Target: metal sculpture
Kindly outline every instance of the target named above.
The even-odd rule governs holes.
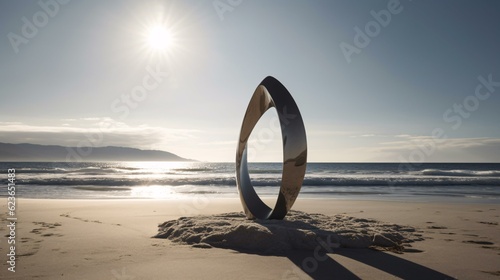
[[[240,199],[248,219],[283,219],[294,203],[298,195],[304,179],[307,161],[307,145],[305,127],[299,110],[294,100],[286,88],[274,77],[268,76],[257,87],[248,105],[243,121],[240,133],[236,156],[236,178]],[[248,170],[247,155],[247,142],[255,126],[263,114],[272,107],[276,108],[281,125],[283,148],[283,166],[282,177],[279,195],[274,209],[269,208],[259,197],[252,184]]]

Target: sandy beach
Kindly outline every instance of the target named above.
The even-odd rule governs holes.
[[[299,199],[292,209],[312,213],[321,213],[327,215],[343,214],[358,218],[365,218],[415,227],[425,240],[413,243],[410,251],[402,254],[364,249],[338,248],[326,258],[320,257],[311,251],[295,251],[284,256],[243,253],[234,250],[215,248],[206,249],[177,244],[165,239],[152,238],[158,231],[158,224],[184,216],[207,215],[241,211],[240,201],[234,198],[198,199],[181,200],[101,200],[21,199],[17,200],[16,251],[16,263],[15,272],[8,271],[6,243],[8,232],[6,226],[1,226],[2,244],[2,264],[0,274],[2,279],[269,279],[448,279],[498,279],[500,272],[500,244],[499,227],[500,207],[496,204],[443,204],[416,202],[359,201],[328,199]],[[306,259],[309,265],[317,265],[313,272],[303,266]],[[6,214],[2,211],[2,224],[7,225]],[[1,209],[7,209],[6,201],[2,200]]]
[[[500,35],[500,1],[370,1],[116,0],[98,1],[36,0],[0,1],[0,153],[0,280],[54,280],[275,279],[500,279]]]

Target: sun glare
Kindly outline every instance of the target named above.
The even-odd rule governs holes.
[[[136,21],[130,21],[130,24],[126,26],[127,31],[127,45],[126,50],[130,52],[132,57],[136,57],[140,60],[149,63],[167,63],[168,67],[172,67],[180,61],[185,62],[186,55],[189,50],[186,39],[192,37],[189,36],[190,24],[185,22],[185,17],[181,14],[176,13],[171,5],[172,1],[160,1],[164,4],[157,5],[141,4],[142,9],[137,9],[136,14]],[[191,60],[193,58],[187,57]]]
[[[167,50],[172,43],[172,35],[170,31],[169,33],[169,30],[163,26],[159,25],[149,28],[147,36],[147,42],[150,48],[151,48],[155,50],[163,51]]]

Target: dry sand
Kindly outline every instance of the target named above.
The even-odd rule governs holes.
[[[7,242],[6,199],[2,200],[0,213],[3,225],[0,229],[1,236],[0,279],[312,279],[451,279],[499,279],[500,271],[500,205],[412,203],[373,201],[358,201],[326,199],[298,199],[293,209],[303,211],[309,218],[313,212],[331,216],[340,214],[364,221],[378,220],[386,224],[397,224],[403,229],[415,228],[415,231],[405,231],[424,240],[406,244],[408,250],[402,254],[393,252],[354,248],[334,248],[332,253],[312,249],[314,244],[304,250],[252,251],[226,246],[233,249],[215,248],[195,248],[190,245],[182,245],[167,239],[151,238],[158,233],[158,225],[166,221],[175,220],[182,216],[212,215],[231,212],[241,212],[239,199],[217,199],[199,197],[185,200],[55,200],[21,199],[17,201],[16,254],[16,273],[7,270]],[[370,229],[381,230],[372,224]]]

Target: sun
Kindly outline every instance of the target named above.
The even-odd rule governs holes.
[[[133,56],[145,61],[152,62],[167,62],[170,66],[187,54],[186,41],[186,24],[180,24],[180,19],[173,16],[168,7],[157,7],[154,12],[152,6],[146,6],[144,11],[138,11],[137,20],[132,22],[126,27],[130,36],[128,42],[132,48],[127,49],[131,52]]]
[[[152,50],[161,51],[165,51],[169,49],[169,47],[171,47],[173,39],[172,33],[169,30],[169,29],[164,26],[160,25],[154,25],[149,28],[147,32],[147,36],[146,38],[147,44]]]

